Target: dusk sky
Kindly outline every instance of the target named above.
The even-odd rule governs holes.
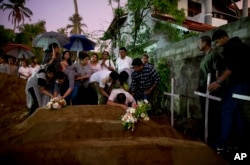
[[[27,0],[26,4],[25,6],[31,10],[32,10],[33,14],[31,22],[26,18],[24,23],[35,23],[41,20],[46,20],[46,31],[54,31],[65,26],[72,23],[67,19],[74,14],[74,7],[73,0]],[[106,31],[113,18],[112,7],[108,4],[108,0],[78,0],[78,10],[80,15],[83,19],[82,23],[85,23],[87,26],[87,31],[92,32],[102,30]],[[13,24],[8,20],[8,16],[10,12],[9,10],[5,10],[5,12],[0,11],[0,24],[5,26],[5,28],[13,29]],[[121,0],[121,5],[124,5],[125,0]],[[112,6],[117,7],[117,3],[114,2]],[[6,0],[4,0],[4,2],[9,2]]]
[[[67,19],[74,14],[74,7],[73,0],[27,0],[26,6],[33,11],[33,15],[31,18],[31,22],[26,18],[24,23],[35,23],[41,20],[46,20],[46,31],[55,31],[60,28],[65,27],[72,22]],[[92,32],[101,30],[106,31],[113,18],[112,7],[108,4],[108,0],[78,0],[78,7],[79,13],[83,19],[83,21],[81,21],[87,25],[86,31],[91,33]],[[5,28],[13,28],[13,24],[8,21],[8,16],[10,11],[6,10],[3,13],[1,9],[0,14],[0,24],[5,26]],[[121,0],[121,6],[124,6],[124,3],[128,0]],[[114,2],[112,6],[117,7],[117,3]],[[242,8],[242,4],[238,2],[239,8]],[[6,0],[4,0],[4,2],[9,2]]]

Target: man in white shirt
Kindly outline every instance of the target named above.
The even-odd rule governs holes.
[[[122,88],[112,89],[110,96],[109,94],[107,105],[118,106],[124,109],[125,111],[128,107],[129,106],[133,106],[131,105],[136,104],[136,102],[134,98],[130,93],[126,91]],[[120,95],[123,94],[125,95]]]
[[[118,73],[119,73],[126,68],[131,68],[132,66],[132,58],[126,55],[127,51],[125,47],[122,47],[119,49],[120,57],[117,58],[116,63],[116,67],[118,71]]]
[[[112,71],[102,70],[103,71],[98,71],[94,73],[90,76],[90,82],[92,87],[94,88],[98,95],[98,104],[106,104],[105,97],[108,98],[109,96],[110,91],[115,83],[119,76],[119,75],[116,71]],[[108,89],[105,89],[105,87],[108,87]]]

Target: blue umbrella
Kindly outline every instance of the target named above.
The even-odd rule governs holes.
[[[70,39],[70,43],[67,44],[63,46],[65,48],[71,51],[79,51],[86,50],[84,51],[94,50],[94,49],[96,45],[96,43],[95,43],[89,39],[85,36],[80,34],[74,34],[69,37]]]

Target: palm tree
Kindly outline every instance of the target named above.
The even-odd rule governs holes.
[[[19,37],[21,33],[22,34],[20,38],[17,40],[16,41],[21,43],[26,44],[30,46],[32,46],[32,41],[35,37],[37,35],[46,31],[45,24],[47,23],[43,20],[39,20],[37,23],[31,24],[24,24],[18,27],[19,31],[20,31],[19,35]]]
[[[68,27],[65,28],[69,29],[71,28],[70,34],[71,33],[79,34],[84,33],[83,29],[80,27],[87,27],[87,25],[83,23],[80,22],[83,20],[81,16],[79,15],[78,10],[77,0],[73,0],[74,2],[75,13],[74,13],[72,17],[69,18],[69,22],[70,21],[73,23],[66,26]]]
[[[34,34],[32,35],[37,35],[41,33],[46,32],[46,30],[45,26],[46,22],[44,20],[40,20],[36,23],[32,24],[24,24],[20,26],[18,27],[20,28],[18,28],[20,32]]]
[[[67,28],[62,27],[58,29],[57,28],[57,32],[59,32],[59,33],[67,35],[68,33],[67,32]]]
[[[16,28],[16,24],[18,27],[21,21],[22,21],[24,25],[25,16],[26,17],[30,19],[30,18],[33,14],[33,12],[31,10],[24,6],[26,1],[27,0],[9,0],[9,3],[3,3],[0,8],[2,8],[4,12],[7,8],[7,10],[11,10],[10,11],[8,18],[9,22],[11,19],[12,24],[14,24],[13,32]]]
[[[69,24],[65,27],[68,29],[71,29],[70,33],[79,34],[84,33],[84,30],[82,29],[83,25],[85,27],[87,27],[87,25],[83,23],[81,23],[82,19],[82,18],[81,16],[77,14],[73,14],[73,16],[69,18],[69,21],[73,22],[71,23],[73,24]]]

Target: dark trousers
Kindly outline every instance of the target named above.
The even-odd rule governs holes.
[[[31,106],[29,114],[30,115],[39,107],[37,99],[33,88],[32,87],[28,89],[28,91],[30,94],[33,100],[32,106]]]
[[[228,144],[229,136],[232,130],[233,126],[235,126],[236,133],[234,133],[235,135],[233,145],[237,146],[238,147],[245,147],[244,140],[245,133],[244,130],[242,113],[244,100],[233,98],[232,95],[235,94],[248,95],[249,90],[250,86],[248,82],[244,82],[246,83],[241,83],[234,85],[230,86],[227,92],[223,101],[222,107],[221,120],[221,128],[219,142],[218,147],[226,148]]]
[[[153,95],[149,94],[149,95],[142,93],[144,94],[135,93],[134,97],[136,101],[147,100],[150,102],[151,96]]]
[[[221,118],[221,105],[222,105],[221,101],[217,101],[215,100],[209,99],[208,119],[208,137],[207,142],[211,147],[215,147],[216,146],[219,135],[220,130]],[[205,137],[205,112],[206,98],[204,97],[200,97],[200,105],[202,117],[200,128],[200,136],[203,140]],[[224,92],[222,89],[218,89],[218,91],[212,92],[209,94],[218,97],[222,97]],[[206,93],[206,87],[199,87],[199,91],[203,93]]]
[[[72,104],[73,105],[78,105],[77,94],[78,96],[79,89],[81,84],[78,82],[76,82],[72,91],[69,96],[68,95],[65,99],[67,103],[67,105],[70,105],[70,100]],[[67,88],[64,90],[64,92],[60,93],[63,95]]]

